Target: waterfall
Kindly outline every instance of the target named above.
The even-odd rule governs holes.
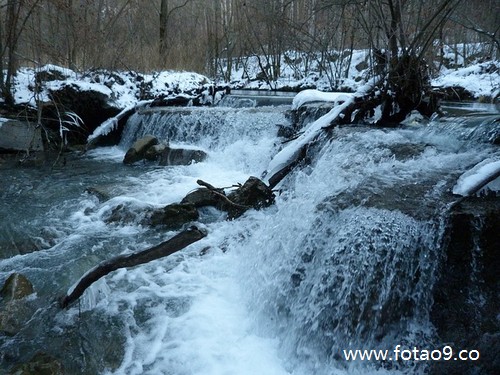
[[[152,107],[133,114],[127,123],[120,143],[122,147],[129,147],[137,139],[147,134],[151,134],[162,140],[198,145],[210,149],[220,149],[239,141],[246,140],[253,142],[257,142],[263,138],[273,138],[278,130],[277,126],[288,122],[284,115],[283,110],[278,110],[272,107],[257,108],[241,108],[237,109],[227,107],[217,108],[200,108],[184,107],[156,108]]]
[[[0,343],[1,369],[8,371],[19,363],[28,361],[39,347],[63,363],[67,371],[88,374],[222,374],[313,375],[381,373],[424,373],[430,363],[409,361],[346,361],[342,352],[348,349],[392,349],[397,345],[433,349],[438,342],[433,308],[436,286],[442,273],[450,210],[457,200],[450,191],[462,173],[482,160],[500,155],[495,147],[474,137],[463,136],[468,127],[457,121],[440,121],[392,129],[346,126],[330,130],[329,136],[309,149],[307,159],[277,187],[275,205],[260,211],[251,210],[237,220],[227,221],[214,209],[205,210],[198,224],[208,231],[207,237],[173,256],[130,269],[113,272],[89,288],[78,305],[61,311],[54,304],[55,296],[63,294],[86,270],[115,255],[144,249],[171,237],[174,233],[143,226],[137,218],[115,224],[105,220],[119,204],[137,211],[176,202],[197,187],[197,178],[223,188],[244,182],[250,175],[259,176],[283,145],[276,125],[290,126],[286,108],[256,108],[178,108],[141,110],[129,118],[119,147],[91,150],[82,158],[69,158],[73,170],[38,176],[40,182],[25,188],[39,204],[31,210],[35,225],[51,233],[51,241],[38,252],[0,260],[0,280],[5,280],[14,268],[31,278],[35,287],[37,312],[29,316],[20,332]],[[206,161],[186,166],[160,167],[153,164],[122,165],[125,149],[146,133],[172,143],[203,148],[210,155]],[[100,201],[82,190],[92,184],[106,189],[111,199]],[[474,278],[480,273],[478,253],[475,249]],[[20,178],[14,175],[0,182],[10,186]],[[12,202],[6,209],[15,213]],[[475,134],[483,134],[475,124]]]

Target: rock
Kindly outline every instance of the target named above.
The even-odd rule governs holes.
[[[235,218],[239,216],[249,208],[260,209],[260,208],[270,206],[274,201],[274,194],[269,186],[257,178],[252,176],[239,188],[227,196],[230,201],[240,206],[247,207],[245,209],[232,206],[228,207],[228,212],[229,218]]]
[[[150,147],[158,144],[158,141],[156,137],[149,135],[147,135],[142,138],[136,141],[132,146],[127,152],[122,163],[127,164],[132,164],[143,159],[144,159],[146,152]]]
[[[11,371],[9,375],[64,375],[64,370],[62,364],[58,360],[43,352],[40,352],[33,356],[30,361],[21,365],[17,366]]]
[[[30,123],[22,121],[6,119],[7,118],[0,118],[0,150],[17,151],[42,151],[44,150],[40,126],[36,128],[34,123]]]
[[[127,205],[123,204],[119,204],[111,210],[110,215],[103,221],[108,224],[111,223],[118,223],[127,224],[131,223],[138,222],[141,215],[144,216],[148,211],[143,209],[133,208]]]
[[[154,209],[150,207],[137,207],[121,204],[113,208],[108,218],[104,220],[107,223],[119,223],[123,224],[136,223],[149,226],[162,226],[170,230],[181,228],[185,224],[197,220],[199,216],[198,212],[193,204],[189,203],[174,203],[158,209]]]
[[[445,234],[443,261],[439,268],[438,278],[433,289],[434,304],[431,311],[430,318],[437,331],[439,341],[456,349],[480,350],[481,358],[497,358],[499,346],[484,344],[495,334],[497,338],[500,331],[500,322],[497,315],[500,310],[500,284],[498,280],[498,271],[500,267],[500,235],[498,231],[500,227],[500,199],[493,197],[467,197],[452,208]],[[431,363],[431,374],[468,373],[475,371],[479,374],[500,373],[500,365],[497,360],[495,369],[486,366],[493,366],[493,362],[449,361],[454,363]]]
[[[0,292],[1,299],[0,312],[0,332],[12,336],[16,335],[21,330],[32,315],[34,311],[32,306],[24,298],[34,293],[33,287],[30,281],[24,276],[18,273],[14,273],[9,276]]]
[[[107,201],[112,198],[110,193],[105,187],[101,186],[93,186],[95,187],[90,187],[85,190],[86,193],[93,195],[98,199],[100,203]]]
[[[181,202],[181,204],[191,204],[198,208],[209,206],[218,207],[222,203],[221,198],[217,193],[212,190],[205,188],[200,188],[191,192],[185,196]],[[224,195],[223,189],[220,189],[220,193]]]
[[[162,154],[167,147],[165,144],[158,144],[152,146],[146,150],[144,157],[147,160],[151,161],[155,161],[159,160]]]
[[[59,80],[60,81],[66,80],[70,77],[66,74],[60,69],[58,69],[54,67],[50,67],[46,66],[40,70],[35,72],[35,80],[37,84],[41,84],[45,82],[55,81]]]
[[[206,159],[207,155],[205,152],[199,149],[192,149],[172,148],[167,146],[162,152],[159,161],[159,165],[163,166],[176,165],[188,165],[194,162],[201,162]]]
[[[6,301],[10,301],[24,298],[25,297],[34,293],[33,285],[31,283],[24,275],[17,273],[12,273],[5,282],[1,291],[0,292],[0,296]]]
[[[154,136],[148,135],[136,141],[132,147],[127,152],[123,161],[126,164],[132,164],[138,161],[143,160],[155,161],[159,159],[159,165],[163,166],[176,165],[188,165],[193,162],[200,162],[206,159],[207,155],[203,150],[191,148],[173,148],[161,143],[160,144]]]
[[[189,203],[183,203],[177,204],[171,204],[153,212],[147,220],[147,223],[153,226],[164,226],[168,229],[178,229],[185,224],[198,219],[199,217],[198,211],[194,205]]]

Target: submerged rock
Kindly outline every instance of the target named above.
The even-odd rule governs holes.
[[[0,296],[6,301],[10,301],[24,298],[25,297],[34,293],[34,289],[31,283],[28,278],[21,274],[17,273],[12,273],[5,282],[0,292]]]
[[[14,336],[21,330],[32,315],[35,310],[25,298],[34,293],[33,287],[30,281],[24,276],[14,272],[6,281],[0,292],[0,296],[2,297],[0,305],[0,332],[10,336]]]
[[[178,204],[171,204],[153,212],[147,221],[150,225],[157,226],[164,226],[168,229],[177,229],[181,228],[185,224],[197,220],[199,217],[198,211],[194,205],[189,203],[182,203]]]
[[[21,365],[17,366],[11,371],[9,375],[64,375],[64,370],[62,364],[58,360],[43,352],[40,352],[32,357],[30,361]]]
[[[119,204],[111,210],[110,214],[104,220],[107,224],[114,223],[128,224],[132,223],[136,223],[140,221],[147,214],[148,210],[141,207],[132,207],[128,205],[124,204]]]
[[[86,194],[87,193],[93,195],[98,199],[101,203],[109,200],[112,196],[108,189],[104,186],[92,186],[85,189]]]

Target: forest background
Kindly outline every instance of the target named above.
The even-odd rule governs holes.
[[[500,55],[500,0],[460,1],[456,0],[170,0],[1,0],[0,8],[0,89],[7,102],[13,77],[20,66],[41,66],[48,63],[66,67],[78,72],[91,69],[130,70],[147,72],[173,69],[195,71],[226,82],[230,80],[234,65],[244,65],[245,59],[257,58],[264,79],[270,81],[279,78],[283,61],[299,67],[298,76],[307,74],[308,66],[314,65],[333,78],[347,75],[349,56],[355,49],[386,50],[393,51],[418,48],[425,52],[426,60],[435,62],[431,68],[438,70],[443,64],[449,67],[469,61],[498,60]]]

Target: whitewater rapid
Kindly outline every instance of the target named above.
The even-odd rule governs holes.
[[[203,209],[199,225],[208,231],[207,237],[169,257],[127,270],[121,269],[106,276],[86,291],[78,304],[61,311],[53,300],[71,287],[83,273],[101,261],[120,254],[141,250],[170,238],[175,232],[146,228],[135,221],[112,223],[105,220],[119,204],[139,210],[180,201],[187,193],[198,187],[196,180],[201,179],[219,188],[245,182],[250,175],[259,177],[282,146],[276,126],[287,124],[286,108],[200,109],[134,115],[126,126],[120,146],[96,149],[79,158],[83,170],[62,178],[45,182],[39,190],[56,189],[48,211],[36,213],[33,224],[51,231],[54,242],[41,251],[0,260],[0,275],[3,279],[14,269],[29,276],[35,285],[39,309],[21,334],[2,343],[2,351],[14,358],[20,350],[25,358],[39,348],[63,360],[66,368],[88,374],[124,375],[141,374],[322,375],[408,372],[417,374],[424,369],[395,363],[387,366],[342,360],[342,349],[391,349],[396,345],[431,345],[435,335],[428,316],[432,302],[431,289],[436,275],[442,232],[441,215],[452,200],[451,189],[460,174],[483,159],[499,157],[496,149],[467,139],[462,132],[435,124],[386,129],[349,126],[332,130],[328,139],[309,149],[308,162],[279,184],[274,205],[261,211],[252,210],[236,220],[226,222],[224,214],[212,208]],[[145,134],[153,134],[176,145],[197,146],[209,153],[207,161],[186,166],[158,167],[152,164],[122,165],[123,156],[133,140]],[[112,198],[103,202],[84,191],[90,184],[106,188]],[[73,192],[59,202],[55,198],[65,187]]]

